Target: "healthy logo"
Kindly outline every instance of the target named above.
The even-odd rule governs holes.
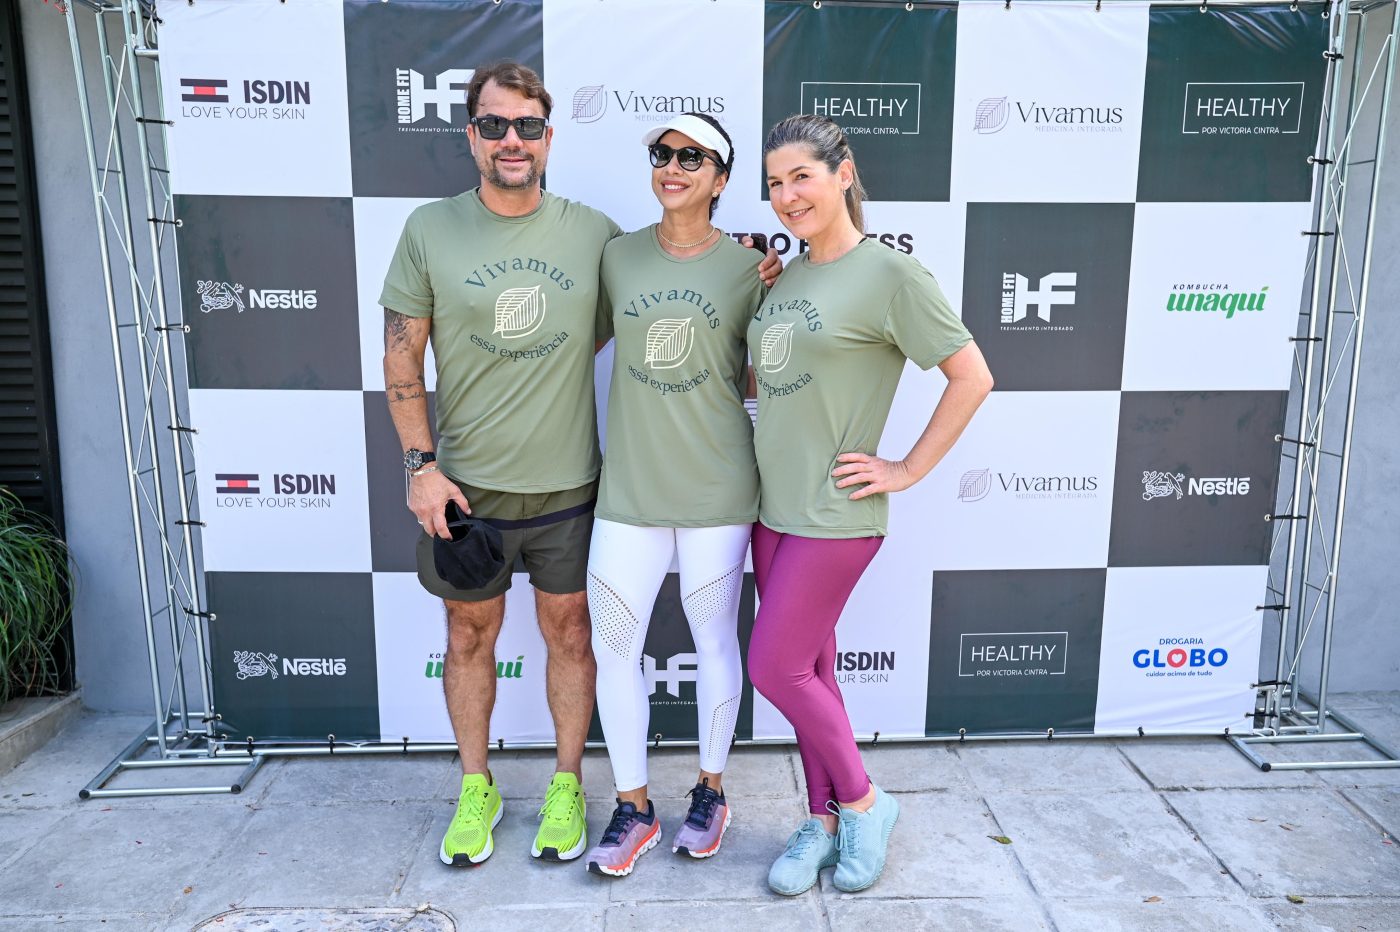
[[[789,361],[791,352],[793,322],[772,325],[764,331],[760,340],[760,367],[771,373],[781,371]]]
[[[402,127],[410,127],[426,118],[430,106],[436,119],[446,123],[454,123],[458,127],[466,125],[466,89],[474,73],[474,69],[459,68],[442,71],[433,77],[433,86],[429,87],[424,75],[412,69],[395,69],[397,123]]]
[[[1036,307],[1036,318],[1045,323],[1050,323],[1052,310],[1055,305],[1072,306],[1076,301],[1077,272],[1054,272],[1040,278],[1037,290],[1031,291],[1027,277],[1016,273],[1002,273],[1001,323],[1005,325],[1018,323],[1027,317],[1031,307]]]
[[[677,368],[685,362],[693,348],[694,336],[693,317],[684,319],[659,319],[650,326],[647,332],[644,363],[654,370]]]
[[[1233,319],[1237,312],[1263,311],[1269,286],[1264,286],[1258,292],[1248,293],[1229,292],[1227,285],[1177,285],[1168,296],[1166,309],[1171,312],[1222,312],[1227,320]]]
[[[921,131],[921,83],[867,82],[801,82],[801,112],[824,116],[839,124],[846,133],[853,135],[917,135]]]
[[[1182,134],[1219,135],[1256,135],[1295,134],[1300,131],[1305,86],[1303,82],[1187,82],[1185,89]]]
[[[604,85],[580,87],[573,96],[571,116],[574,121],[581,123],[590,123],[598,121],[606,113],[607,105],[607,98]]]
[[[1007,677],[1064,675],[1067,670],[1068,633],[1064,631],[1052,632],[976,633],[961,634],[958,676],[963,677]]]
[[[243,284],[231,284],[227,282],[203,281],[197,281],[197,292],[201,299],[200,310],[204,313],[236,307],[241,314],[246,308],[241,296],[245,290]]]
[[[234,651],[233,658],[237,669],[236,678],[240,681],[255,677],[268,676],[275,680],[279,677],[276,668],[278,656],[273,654],[245,651]]]
[[[980,134],[993,134],[999,132],[1006,126],[1009,116],[1010,110],[1007,97],[983,99],[976,107],[974,117],[974,131]]]
[[[537,330],[544,321],[546,310],[546,297],[541,291],[541,286],[537,285],[527,288],[511,288],[502,292],[495,305],[495,326],[493,333],[505,339],[514,339],[528,336]]]
[[[974,502],[982,500],[989,494],[991,487],[990,468],[986,468],[978,470],[971,470],[964,473],[960,479],[958,491],[958,500],[964,502]]]

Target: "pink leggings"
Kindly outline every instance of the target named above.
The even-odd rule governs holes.
[[[748,671],[754,687],[780,710],[794,728],[806,780],[810,812],[827,815],[827,801],[850,802],[863,798],[870,786],[834,674],[836,650],[835,627],[852,590],[881,545],[884,538],[818,539],[780,533],[759,523],[754,526],[752,552],[759,606],[748,652]]]

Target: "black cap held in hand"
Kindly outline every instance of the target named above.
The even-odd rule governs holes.
[[[505,564],[502,535],[498,529],[477,518],[463,515],[455,503],[448,501],[446,514],[452,541],[435,536],[433,540],[434,565],[439,576],[455,588],[465,590],[480,589],[495,578]]]

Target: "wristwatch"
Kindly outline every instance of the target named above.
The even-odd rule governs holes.
[[[436,454],[432,451],[422,451],[412,447],[404,453],[403,462],[405,469],[410,472],[415,472],[421,469],[427,464],[436,461]]]

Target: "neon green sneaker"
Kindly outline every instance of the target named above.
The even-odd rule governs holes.
[[[556,773],[549,786],[544,806],[540,810],[541,824],[531,849],[532,857],[556,861],[565,861],[580,857],[586,846],[585,798],[578,778],[570,773]]]
[[[483,863],[493,852],[492,830],[501,820],[503,807],[498,788],[485,774],[463,775],[461,792],[455,815],[444,836],[439,853],[440,861],[451,866],[469,866]]]

